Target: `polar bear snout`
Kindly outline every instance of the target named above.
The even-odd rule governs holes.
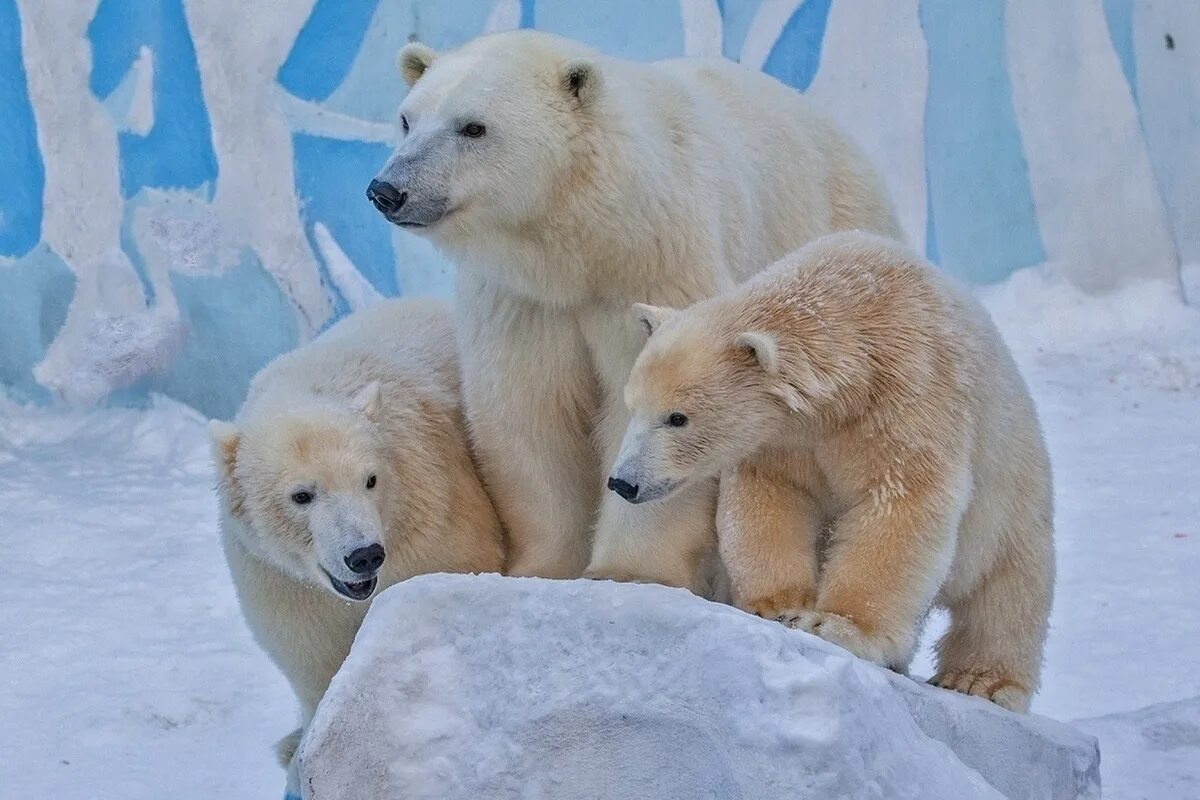
[[[385,551],[379,543],[372,543],[371,545],[357,548],[344,557],[345,564],[354,573],[360,575],[369,575],[374,573],[383,565],[386,555]]]
[[[367,198],[388,221],[401,227],[418,231],[435,226],[452,211],[449,190],[451,184],[453,160],[438,143],[428,142],[419,146],[405,146],[394,154],[370,182],[366,194]]]
[[[399,211],[405,204],[408,198],[408,192],[399,190],[392,183],[374,178],[369,184],[366,194],[367,198],[375,207],[379,211],[386,216]]]

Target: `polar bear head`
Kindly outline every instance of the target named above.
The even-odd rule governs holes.
[[[484,231],[516,229],[547,214],[580,173],[589,147],[585,133],[598,113],[602,79],[593,53],[582,45],[544,33],[517,31],[481,37],[454,51],[440,54],[417,42],[405,46],[398,55],[399,68],[411,89],[399,109],[398,146],[368,188],[367,197],[390,222],[444,244]]]
[[[219,491],[227,514],[239,523],[229,528],[251,554],[302,582],[324,588],[342,598],[358,601],[369,599],[376,587],[378,572],[385,559],[385,510],[396,481],[374,420],[382,404],[379,383],[371,383],[350,400],[318,399],[265,409],[236,425],[214,420],[210,427]]]
[[[681,311],[636,303],[633,310],[648,339],[634,366],[623,395],[631,416],[607,486],[631,503],[659,500],[692,481],[716,477],[783,433],[795,413],[810,415],[827,390],[823,379],[791,357],[786,378],[781,371],[780,341],[773,333],[740,326],[738,319],[723,319],[718,298]]]

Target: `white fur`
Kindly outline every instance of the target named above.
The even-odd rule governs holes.
[[[631,507],[602,489],[627,421],[620,393],[645,335],[627,311],[633,301],[681,306],[727,288],[799,245],[830,230],[859,228],[900,235],[884,190],[858,149],[793,91],[769,77],[721,59],[688,59],[639,64],[605,56],[581,44],[545,34],[525,31],[490,35],[432,59],[399,110],[412,127],[380,176],[411,192],[415,218],[448,213],[418,232],[428,236],[458,263],[458,327],[468,413],[483,470],[513,544],[510,565],[513,574],[564,577],[587,575],[656,581],[706,591],[703,570],[713,549],[714,484],[697,485],[661,508]],[[470,140],[453,134],[467,118],[486,124],[487,136]]]
[[[861,657],[903,670],[911,659],[925,615],[935,602],[950,610],[951,628],[940,644],[938,685],[991,699],[1009,709],[1025,709],[1038,682],[1054,577],[1051,471],[1032,400],[1007,349],[985,311],[969,293],[894,241],[856,232],[831,235],[811,243],[735,289],[671,315],[646,343],[625,390],[632,417],[616,472],[639,489],[635,502],[660,499],[699,481],[720,475],[719,541],[735,604],[746,611],[781,620],[840,644]],[[664,423],[674,415],[686,425]]]
[[[350,316],[310,343],[271,362],[255,378],[235,423],[215,421],[210,425],[219,480],[222,540],[244,614],[256,638],[289,680],[299,700],[305,726],[348,650],[370,602],[350,602],[336,592],[326,573],[351,581],[356,577],[340,560],[355,547],[377,540],[387,552],[374,595],[395,582],[420,573],[499,571],[503,565],[501,527],[476,471],[467,442],[459,395],[452,323],[448,308],[435,301],[391,300]],[[298,507],[290,496],[297,486],[313,492],[314,500]],[[280,757],[289,760],[298,738],[294,735],[280,742]],[[363,478],[377,476],[369,490]]]

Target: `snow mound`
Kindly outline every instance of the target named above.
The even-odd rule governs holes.
[[[1105,771],[1105,797],[1111,800],[1153,798],[1200,798],[1200,780],[1195,773],[1200,761],[1200,696],[1185,700],[1157,704],[1136,711],[1109,715],[1075,722],[1083,730],[1101,737],[1106,742]]]
[[[1014,715],[981,701],[928,687],[857,660],[833,645],[672,588],[600,582],[436,575],[417,578],[391,588],[376,600],[345,664],[334,680],[298,750],[299,782],[306,800],[368,797],[451,800],[485,798],[717,800],[825,797],[944,799],[981,798],[1099,798],[1099,753],[1094,739],[1048,719]]]

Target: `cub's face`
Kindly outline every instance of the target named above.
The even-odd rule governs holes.
[[[367,189],[368,198],[389,222],[444,243],[483,230],[513,228],[548,211],[557,188],[571,169],[573,138],[585,121],[585,107],[593,101],[599,78],[592,63],[549,58],[534,45],[521,46],[502,36],[482,39],[443,56],[420,44],[410,44],[399,53],[399,67],[411,89],[398,111],[398,142],[394,152]]]
[[[253,554],[299,581],[322,588],[341,598],[356,601],[367,600],[375,591],[379,570],[386,557],[384,513],[395,480],[372,418],[378,407],[378,385],[372,384],[347,406],[327,405],[291,408],[240,429],[227,423],[213,422],[211,428],[220,489],[228,513],[244,524],[233,527],[245,547]]]
[[[787,410],[771,390],[771,381],[752,348],[739,337],[723,338],[707,330],[697,319],[665,309],[636,306],[638,317],[650,337],[635,364],[625,390],[625,399],[631,418],[609,478],[608,487],[632,504],[660,500],[693,481],[714,477],[752,453],[766,442]]]

